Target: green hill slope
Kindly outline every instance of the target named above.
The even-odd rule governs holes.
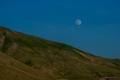
[[[28,66],[27,66],[24,64],[8,56],[1,52],[0,53],[0,80],[42,80],[40,79],[44,80],[48,80],[51,79],[46,76],[44,75],[46,74],[42,75],[44,74],[40,72]]]
[[[99,78],[106,77],[117,77],[116,80],[120,80],[120,61],[118,60],[107,59],[95,56],[80,50],[74,48],[65,44],[49,41],[44,39],[29,35],[28,35],[10,30],[3,27],[0,27],[0,50],[6,55],[12,59],[13,58],[16,62],[16,60],[23,66],[19,68],[18,63],[15,63],[16,66],[14,68],[7,66],[5,70],[9,68],[14,71],[14,69],[18,68],[17,73],[21,72],[20,73],[20,74],[23,73],[19,70],[25,71],[26,72],[28,66],[28,69],[33,70],[33,72],[27,72],[26,76],[31,76],[31,77],[35,78],[35,75],[33,76],[32,76],[34,71],[37,72],[35,71],[39,72],[34,74],[38,75],[40,76],[38,77],[46,78],[41,80],[49,79],[56,80],[99,80]],[[25,79],[21,77],[21,79],[19,80],[21,80]],[[29,80],[35,80],[31,78],[30,78]],[[1,72],[0,75],[2,75]],[[47,74],[48,78],[46,76]]]

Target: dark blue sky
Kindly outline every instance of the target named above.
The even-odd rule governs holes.
[[[41,37],[50,40],[65,43],[77,48],[88,52],[99,56],[110,58],[120,58],[120,0],[0,0],[0,25],[3,26],[10,28],[14,30]],[[79,26],[75,24],[76,19],[80,19],[83,23]]]

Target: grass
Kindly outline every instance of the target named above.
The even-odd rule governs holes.
[[[32,68],[27,66],[22,63],[18,62],[20,61],[15,61],[17,60],[10,58],[12,57],[7,56],[4,54],[0,52],[0,79],[3,80],[8,80],[6,79],[13,80],[35,80],[33,79],[37,80],[41,80],[39,79],[46,80],[50,80],[49,77],[48,77],[44,75],[43,74],[45,73],[40,73],[40,72]]]
[[[120,75],[120,69],[119,64],[120,64],[119,60],[115,60],[107,59],[99,57],[93,55],[77,49],[65,44],[61,43],[54,42],[39,38],[34,36],[28,35],[18,32],[7,30],[4,46],[3,47],[5,54],[4,54],[0,52],[0,71],[2,71],[0,74],[0,79],[3,80],[8,80],[6,79],[15,80],[39,80],[51,80],[49,79],[56,80],[62,79],[71,80],[96,80],[95,76],[93,75],[97,75],[98,77],[103,76],[105,76],[109,74],[113,74],[117,76],[118,76]],[[11,44],[14,43],[18,46],[17,47],[13,47],[15,46]],[[10,54],[8,53],[12,52],[10,56],[4,55],[6,54]],[[11,51],[10,48],[12,47],[15,51]],[[92,61],[86,57],[89,57],[94,60]],[[79,54],[79,52],[83,53],[84,55]],[[115,80],[120,80],[120,78],[119,77]],[[4,34],[1,34],[1,39],[3,35]],[[5,66],[5,65],[9,65],[10,66]],[[12,72],[12,74],[9,73],[10,72]],[[78,52],[74,51],[77,50]],[[8,73],[10,74],[8,75],[7,75]],[[17,75],[17,76],[15,75],[16,73]]]

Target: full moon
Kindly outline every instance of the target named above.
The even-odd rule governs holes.
[[[79,19],[76,20],[76,25],[81,25],[81,20]]]

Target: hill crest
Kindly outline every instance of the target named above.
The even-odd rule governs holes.
[[[81,79],[86,80],[90,79],[93,80],[99,79],[99,78],[108,76],[110,75],[119,77],[117,79],[119,80],[120,70],[120,62],[115,60],[109,59],[104,58],[95,56],[85,52],[81,50],[79,50],[68,45],[51,41],[40,38],[34,36],[28,35],[18,32],[13,31],[9,29],[3,28],[5,27],[0,27],[0,50],[6,55],[18,61],[23,64],[28,66],[36,70],[38,70],[44,74],[46,74],[50,79],[55,80],[65,79],[68,80],[77,80]]]

